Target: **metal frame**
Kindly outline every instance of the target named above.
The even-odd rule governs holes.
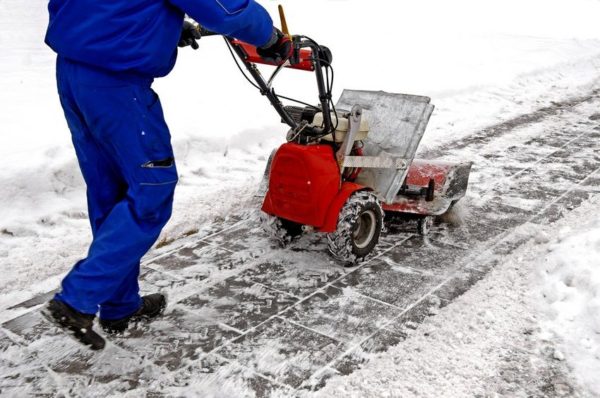
[[[324,65],[319,55],[324,50],[312,41],[307,39],[302,36],[293,37],[294,55],[291,61],[300,63],[306,60],[299,59],[302,50],[307,48],[312,51],[310,60],[313,66],[316,77],[319,94],[320,103],[323,114],[324,125],[322,129],[318,128],[313,128],[314,134],[318,136],[332,133],[334,129],[331,116],[331,110],[329,104],[330,96],[325,85],[325,80],[323,72]],[[266,81],[258,69],[255,63],[250,61],[248,53],[245,48],[249,46],[232,38],[226,38],[233,49],[261,90],[261,94],[266,96],[272,105],[281,117],[283,121],[293,129],[299,128],[299,125],[287,111],[277,96],[271,86],[272,82],[272,78]],[[275,74],[279,72],[280,68],[275,71]]]

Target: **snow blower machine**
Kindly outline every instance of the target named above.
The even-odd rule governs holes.
[[[271,154],[265,173],[263,211],[266,219],[265,226],[282,244],[306,232],[326,233],[329,250],[334,257],[346,265],[352,265],[368,256],[377,245],[383,228],[385,213],[391,213],[413,221],[418,233],[427,235],[436,217],[445,213],[466,194],[471,166],[470,162],[458,163],[413,159],[434,108],[429,97],[373,91],[344,90],[337,104],[332,102],[333,75],[331,50],[306,36],[291,35],[294,49],[293,56],[282,65],[273,65],[276,69],[267,81],[255,64],[269,64],[258,55],[255,47],[231,38],[225,38],[240,69],[270,102],[289,129],[286,142]],[[277,95],[272,82],[283,67],[315,73],[319,105],[284,106],[280,99],[295,100]],[[284,33],[289,35],[281,6],[280,13]],[[248,76],[240,65],[238,59],[246,69]]]

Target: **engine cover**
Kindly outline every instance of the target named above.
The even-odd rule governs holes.
[[[262,209],[265,213],[282,218],[304,225],[308,225],[318,228],[323,227],[330,206],[340,191],[341,183],[340,171],[331,146],[325,145],[314,145],[308,146],[291,143],[286,143],[279,148],[272,161],[269,178],[269,186]]]

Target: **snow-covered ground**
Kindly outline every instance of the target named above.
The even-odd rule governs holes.
[[[337,95],[344,87],[430,95],[437,107],[422,145],[423,150],[433,149],[485,127],[586,92],[597,83],[600,69],[600,2],[589,0],[422,1],[308,0],[301,2],[284,0],[291,30],[310,35],[333,49]],[[5,162],[0,173],[0,313],[12,304],[57,287],[61,277],[85,253],[90,237],[85,211],[85,191],[55,90],[53,53],[43,45],[47,1],[0,0],[0,154]],[[445,309],[418,332],[429,330],[434,334],[415,336],[365,369],[365,375],[378,373],[383,363],[390,366],[399,355],[422,363],[410,369],[396,367],[408,395],[412,384],[426,391],[425,380],[439,387],[423,363],[447,375],[448,386],[459,377],[484,377],[485,371],[476,361],[458,364],[451,358],[461,348],[479,355],[518,334],[525,325],[543,322],[546,339],[560,339],[565,360],[592,393],[600,394],[596,376],[600,356],[599,329],[598,221],[594,217],[592,204],[579,221],[564,221],[571,231],[546,230],[547,237],[531,243],[528,249],[548,261],[526,261],[515,255],[485,283]],[[285,130],[267,102],[240,75],[221,40],[205,38],[199,51],[183,50],[173,74],[155,83],[170,123],[180,176],[174,214],[161,239],[171,240],[196,230],[205,222],[246,206],[256,188],[269,152],[284,139]],[[280,78],[281,92],[314,102],[312,75],[287,70]],[[539,287],[544,318],[532,320],[529,315],[500,310],[538,301],[525,294],[530,282]],[[460,324],[457,313],[472,318],[476,328],[490,326],[492,341],[461,343],[470,336],[467,324]],[[451,348],[440,331],[447,323],[463,330]],[[344,383],[359,389],[360,373],[328,386],[331,394]],[[517,287],[512,294],[498,295],[509,280]],[[274,16],[278,1],[263,1]],[[481,301],[489,314],[472,305]],[[444,362],[435,357],[438,351],[444,354]],[[476,389],[482,379],[469,384]]]
[[[393,7],[388,2],[368,3],[356,0],[326,2],[313,0],[300,3],[287,1],[288,18],[293,31],[309,33],[334,49],[337,93],[346,87],[430,95],[437,107],[421,148],[433,148],[483,127],[538,108],[581,91],[597,76],[600,54],[599,29],[592,16],[600,10],[600,3],[581,0],[575,2],[543,1],[482,3],[474,1],[397,2]],[[3,188],[0,194],[0,257],[6,265],[0,287],[0,306],[57,283],[61,275],[84,253],[90,237],[85,216],[84,184],[81,179],[55,90],[53,53],[42,43],[46,20],[45,1],[24,4],[18,0],[3,0],[0,4],[0,41],[3,51],[0,67],[0,154],[5,161],[0,176]],[[286,130],[268,104],[239,74],[222,42],[215,38],[205,38],[199,51],[182,51],[175,72],[154,84],[161,97],[171,129],[181,177],[176,197],[174,216],[163,234],[168,240],[193,231],[205,220],[226,214],[230,209],[242,207],[256,187],[270,150],[283,140]],[[301,72],[289,71],[280,78],[282,92],[314,102],[313,77]],[[274,16],[276,2],[265,3]]]
[[[597,211],[600,201],[598,195],[557,223],[549,226],[524,225],[519,233],[531,238],[472,289],[426,321],[416,330],[406,329],[410,337],[387,352],[372,357],[366,366],[346,377],[335,377],[315,396],[322,397],[398,397],[411,396],[444,397],[486,396],[491,390],[506,396],[535,396],[541,382],[555,387],[547,393],[552,396],[600,396],[600,331],[598,301],[600,294],[600,216]],[[573,370],[576,380],[561,380],[554,369],[562,367],[562,360]],[[569,385],[579,385],[580,390],[573,390]],[[548,358],[556,364],[548,364]]]
[[[564,223],[558,229],[540,236],[539,242],[547,242],[539,248],[542,260],[537,262],[535,278],[541,282],[541,292],[536,292],[536,296],[543,296],[542,304],[545,315],[544,326],[547,332],[546,339],[559,338],[565,354],[557,353],[560,360],[564,355],[582,385],[588,386],[590,393],[600,397],[600,217],[598,213],[599,197],[578,212],[579,217]]]

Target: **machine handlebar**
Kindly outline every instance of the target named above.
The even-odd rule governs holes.
[[[284,66],[288,68],[309,71],[315,71],[314,63],[313,50],[304,46],[300,40],[295,39],[293,40],[294,50],[294,55]],[[228,38],[228,41],[233,45],[242,49],[242,50],[245,55],[245,60],[249,62],[266,65],[277,66],[276,64],[266,61],[259,55],[255,46],[249,44],[236,39]],[[198,24],[197,28],[202,37],[219,36],[221,35],[219,33],[213,32],[199,25]],[[331,54],[328,49],[324,48],[327,53]]]
[[[306,36],[294,36],[292,40],[294,48],[292,57],[282,65],[277,65],[264,60],[258,53],[256,47],[233,38],[225,37],[233,50],[242,61],[248,71],[257,84],[262,94],[267,97],[284,122],[293,129],[297,129],[301,126],[286,110],[271,86],[272,80],[281,67],[315,72],[316,76],[320,103],[320,109],[323,114],[324,122],[323,128],[313,128],[315,135],[326,135],[334,129],[331,117],[330,102],[331,98],[330,87],[326,87],[323,69],[330,67],[332,60],[332,53],[327,47],[321,46]],[[254,64],[263,64],[279,67],[268,82],[266,81]],[[198,25],[198,29],[203,37],[221,35],[208,30]]]
[[[283,66],[288,68],[309,71],[314,71],[315,69],[312,50],[307,48],[296,48],[295,46],[293,55]],[[232,40],[231,43],[235,46],[239,46],[245,55],[245,59],[247,62],[266,65],[277,66],[277,64],[264,60],[258,53],[256,47],[238,40]]]

